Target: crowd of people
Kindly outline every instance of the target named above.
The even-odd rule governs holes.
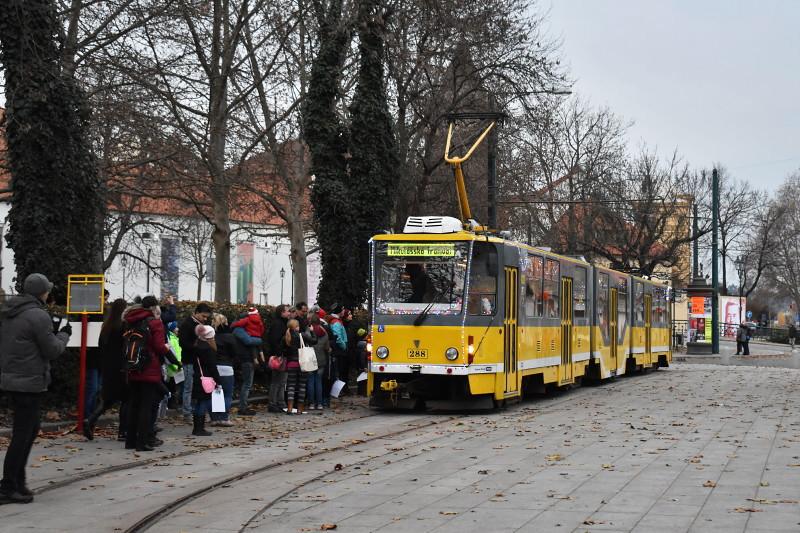
[[[82,435],[93,441],[99,418],[109,409],[119,407],[118,440],[125,442],[125,448],[147,453],[160,445],[158,420],[168,408],[182,415],[192,424],[191,434],[200,438],[211,435],[205,424],[220,427],[233,426],[232,416],[249,417],[258,414],[249,403],[255,377],[262,376],[269,393],[268,412],[295,416],[331,407],[331,395],[346,394],[356,375],[366,370],[366,326],[354,320],[351,311],[335,303],[327,311],[316,306],[310,309],[304,302],[277,306],[267,324],[254,306],[232,321],[206,303],[197,304],[192,314],[179,321],[177,308],[171,295],[161,301],[149,295],[130,303],[121,298],[107,304],[97,348],[87,358],[87,393]],[[25,465],[39,427],[41,398],[50,381],[49,362],[64,352],[71,333],[70,326],[56,329],[44,305],[53,286],[42,274],[32,274],[24,283],[25,292],[4,304],[2,330],[1,388],[9,394],[14,415],[13,435],[5,459],[0,494],[0,503],[28,503],[33,497],[25,483]]]

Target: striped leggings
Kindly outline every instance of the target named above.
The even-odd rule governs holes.
[[[299,368],[291,368],[287,370],[288,375],[286,388],[287,392],[287,401],[295,401],[295,405],[305,403],[307,382],[308,378],[308,373],[303,371]]]

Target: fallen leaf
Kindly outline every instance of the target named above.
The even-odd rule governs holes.
[[[606,521],[598,520],[586,519],[588,520],[584,520],[583,523],[585,525],[595,525],[604,524],[605,522]]]
[[[459,514],[457,512],[449,511],[440,511],[439,514],[442,515],[455,515]]]
[[[741,513],[763,512],[764,511],[760,509],[750,508],[738,507],[733,509],[734,512]]]
[[[335,471],[339,471],[343,469],[343,465],[341,464],[336,464],[334,468]]]
[[[544,458],[548,461],[559,461],[563,459],[562,455],[558,454],[550,454],[552,455],[548,455]]]
[[[331,530],[335,530],[337,529],[337,525],[335,524],[325,523],[321,525],[320,530],[326,531]]]
[[[704,483],[703,482],[703,487],[713,488],[717,486],[717,483],[713,481],[709,480]]]

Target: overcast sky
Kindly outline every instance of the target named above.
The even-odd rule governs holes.
[[[775,190],[789,173],[800,168],[800,0],[542,0],[541,9],[550,9],[548,19],[551,37],[562,39],[562,53],[576,82],[573,91],[594,105],[606,105],[624,118],[635,122],[629,134],[634,148],[644,141],[666,153],[676,148],[693,167],[709,166],[717,161],[724,163],[735,177],[747,179],[760,188]]]

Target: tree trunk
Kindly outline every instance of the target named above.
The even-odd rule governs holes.
[[[305,246],[305,239],[303,222],[299,212],[300,208],[293,205],[286,211],[291,213],[287,218],[287,227],[290,244],[290,255],[294,276],[294,300],[293,304],[300,301],[307,302],[309,297],[308,291],[307,256]]]
[[[211,80],[211,91],[209,121],[210,126],[208,163],[211,175],[212,184],[211,189],[213,230],[212,237],[215,253],[215,278],[216,288],[213,300],[220,303],[230,302],[231,229],[230,224],[230,198],[231,188],[225,173],[225,154],[227,122],[226,108],[227,104],[227,79],[219,73],[216,78]]]
[[[197,279],[197,293],[196,300],[199,301],[202,299],[202,288],[203,278],[201,277]]]

